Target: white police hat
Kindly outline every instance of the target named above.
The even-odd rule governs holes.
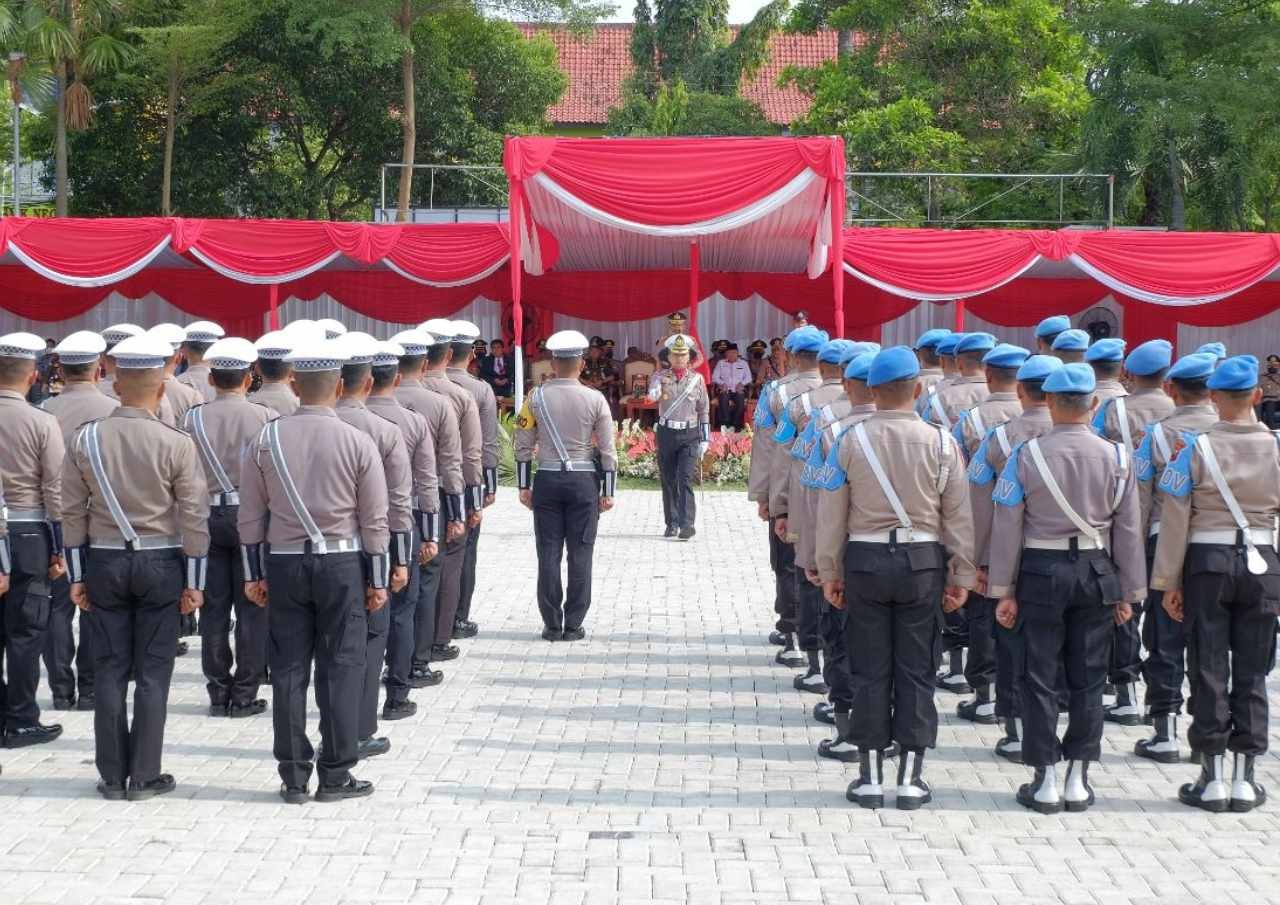
[[[454,342],[456,337],[455,328],[455,322],[445,319],[437,318],[426,321],[418,328],[433,337],[435,346]]]
[[[165,322],[154,326],[146,331],[146,335],[154,336],[169,344],[172,350],[176,351],[186,339],[186,331],[181,327],[173,323]]]
[[[315,372],[340,370],[342,366],[348,362],[348,356],[345,349],[335,340],[321,339],[301,343],[284,358],[298,372]]]
[[[416,327],[396,334],[390,338],[392,342],[402,346],[404,356],[417,357],[425,355],[429,347],[436,344],[435,338],[424,330]]]
[[[378,349],[371,363],[376,367],[382,367],[398,364],[399,358],[405,355],[404,347],[395,341],[383,341],[378,343]]]
[[[293,341],[295,346],[320,340],[326,339],[327,335],[323,327],[315,321],[307,319],[299,319],[289,323],[283,330]]]
[[[148,331],[140,335],[127,338],[119,343],[108,353],[115,361],[117,368],[136,370],[161,368],[169,361],[173,354],[173,346],[161,336]]]
[[[213,343],[225,336],[225,330],[219,325],[210,321],[198,321],[189,325],[185,329],[185,342]]]
[[[132,336],[141,335],[145,332],[142,327],[131,323],[124,322],[110,326],[101,332],[101,336],[107,344],[112,345],[120,342]]]
[[[589,341],[581,332],[574,330],[564,330],[554,333],[546,342],[546,349],[556,358],[572,358],[582,356],[589,346]]]
[[[259,338],[254,344],[259,359],[279,360],[284,358],[296,344],[296,340],[283,330],[269,331]]]
[[[24,359],[34,361],[46,348],[46,342],[38,336],[27,332],[15,332],[0,337],[0,357]]]
[[[205,351],[204,362],[214,369],[241,370],[249,368],[258,358],[258,353],[253,343],[244,338],[228,337],[216,341]]]
[[[323,329],[327,338],[332,339],[344,335],[348,332],[347,328],[340,322],[332,318],[322,318],[314,322]]]
[[[378,351],[379,345],[377,340],[369,334],[358,331],[351,331],[333,340],[347,354],[347,364],[371,364]]]
[[[74,332],[63,339],[54,349],[62,363],[68,365],[81,365],[95,363],[107,347],[107,342],[99,334],[92,331],[83,330]]]
[[[460,320],[450,321],[455,341],[459,342],[464,341],[472,342],[480,338],[481,335],[479,327],[470,321]]]

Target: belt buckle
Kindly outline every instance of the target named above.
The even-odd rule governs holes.
[[[904,527],[900,526],[891,531],[891,543],[912,543],[914,535],[914,527]]]

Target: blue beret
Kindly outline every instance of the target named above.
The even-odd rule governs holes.
[[[915,349],[930,348],[936,348],[940,341],[951,334],[952,331],[942,328],[936,328],[927,330],[920,335],[915,344]]]
[[[829,340],[820,350],[818,356],[819,362],[844,365],[859,353],[853,341],[844,339]]]
[[[991,333],[976,332],[965,334],[956,347],[956,354],[978,351],[987,352],[996,346],[996,339]]]
[[[1055,339],[1052,345],[1052,350],[1085,351],[1089,346],[1089,334],[1083,330],[1077,329],[1068,329],[1059,334]]]
[[[1126,345],[1124,340],[1117,338],[1105,338],[1095,341],[1088,349],[1084,358],[1088,362],[1118,362],[1123,360]]]
[[[1238,355],[1226,359],[1219,364],[1207,383],[1209,389],[1214,390],[1236,391],[1252,389],[1258,385],[1259,378],[1258,359],[1251,355]]]
[[[1196,351],[1198,353],[1204,353],[1213,354],[1218,361],[1227,358],[1227,351],[1225,345],[1220,342],[1209,342],[1199,347]]]
[[[1042,385],[1043,391],[1047,393],[1093,393],[1096,387],[1096,380],[1093,371],[1087,364],[1079,363],[1069,363],[1054,371],[1045,379]]]
[[[828,334],[811,325],[807,325],[794,330],[787,338],[789,344],[788,351],[803,353],[818,353],[829,340]]]
[[[956,351],[956,346],[965,334],[961,333],[951,333],[939,340],[935,348],[938,355],[951,357],[955,355]]]
[[[853,344],[855,348],[853,357],[857,357],[865,353],[869,352],[873,354],[878,353],[882,348],[879,343],[868,341],[855,341]]]
[[[1019,369],[1016,376],[1019,381],[1039,381],[1043,380],[1056,371],[1063,367],[1062,361],[1055,356],[1042,354],[1030,355]]]
[[[1057,315],[1048,317],[1041,321],[1035,329],[1035,336],[1038,338],[1045,338],[1058,334],[1071,328],[1070,320],[1067,316],[1061,315]]]
[[[1125,369],[1131,374],[1142,377],[1153,375],[1169,367],[1171,362],[1172,350],[1172,344],[1163,338],[1145,342],[1136,347],[1125,359]]]
[[[1000,343],[985,354],[982,360],[983,364],[1001,368],[1020,368],[1030,354],[1029,350],[1012,344]]]
[[[1194,353],[1181,357],[1170,369],[1167,375],[1168,379],[1193,380],[1203,380],[1212,374],[1217,363],[1216,357],[1210,353]]]
[[[874,387],[891,382],[916,377],[919,373],[919,363],[914,351],[906,346],[894,346],[877,353],[869,369],[867,380],[868,386]]]
[[[871,365],[877,353],[873,352],[864,352],[853,359],[847,366],[844,372],[844,378],[850,380],[867,381]]]

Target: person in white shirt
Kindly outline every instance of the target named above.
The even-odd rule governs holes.
[[[724,357],[716,364],[712,377],[712,382],[716,392],[716,419],[720,428],[727,425],[742,430],[744,423],[745,401],[746,390],[753,382],[751,370],[747,362],[740,359],[738,347],[735,343],[730,343],[724,351]]]

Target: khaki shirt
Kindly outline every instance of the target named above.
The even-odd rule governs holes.
[[[1149,426],[1135,454],[1135,465],[1139,486],[1143,531],[1149,535],[1152,527],[1160,523],[1163,494],[1155,490],[1159,480],[1170,461],[1194,436],[1207,430],[1219,421],[1216,407],[1210,403],[1176,407],[1171,415]],[[1158,442],[1157,435],[1164,441]]]
[[[1144,431],[1148,425],[1169,416],[1175,408],[1172,399],[1159,388],[1142,388],[1124,396],[1125,417],[1132,446],[1136,449],[1142,440]],[[1120,425],[1119,404],[1113,399],[1101,402],[1094,423],[1094,428],[1102,437],[1121,443],[1124,435]]]
[[[1206,467],[1199,449],[1192,443],[1177,454],[1173,463],[1164,470],[1158,486],[1162,499],[1159,534],[1150,584],[1157,590],[1176,590],[1182,586],[1184,556],[1192,535],[1200,531],[1235,531],[1237,525]],[[1261,423],[1241,424],[1217,422],[1205,432],[1227,483],[1251,528],[1274,530],[1276,517],[1280,510],[1280,453],[1276,435]]]
[[[975,561],[981,567],[988,566],[991,528],[994,511],[993,493],[997,479],[1005,467],[1008,458],[993,427],[969,463],[970,499],[974,522]],[[1009,445],[1010,451],[1030,439],[1044,435],[1053,427],[1047,405],[1038,405],[1026,410],[1003,426],[1003,434]]]
[[[491,386],[485,382],[477,379],[463,368],[446,368],[447,377],[460,387],[470,393],[476,404],[482,444],[481,465],[486,475],[492,477],[492,490],[490,490],[490,482],[486,480],[486,493],[496,489],[496,471],[500,456],[500,443],[498,433],[497,404],[495,396]]]
[[[770,481],[769,510],[776,517],[786,514],[788,521],[788,542],[794,543],[795,536],[790,527],[792,515],[791,508],[793,497],[801,487],[800,480],[811,447],[802,451],[805,458],[797,460],[794,455],[813,413],[838,399],[845,398],[842,382],[836,379],[824,380],[817,386],[792,398],[788,404],[787,413],[795,429],[794,439],[785,444],[777,444]],[[807,513],[801,512],[801,522],[807,517]]]
[[[921,368],[918,375],[918,381],[920,388],[920,395],[925,396],[936,385],[942,380],[944,376],[941,368]]]
[[[128,523],[139,537],[181,535],[183,553],[194,558],[208,555],[209,489],[191,436],[163,422],[146,409],[121,406],[96,423],[103,471]],[[96,543],[118,544],[124,541],[91,465],[85,426],[76,433],[62,472],[65,501],[63,525],[64,544],[69,548]]]
[[[422,386],[429,390],[433,390],[450,399],[457,416],[461,442],[463,479],[468,488],[480,488],[483,484],[482,460],[483,456],[483,438],[478,408],[472,395],[441,373],[427,373],[422,381]],[[475,499],[468,501],[469,508],[478,508]]]
[[[776,439],[776,434],[784,408],[789,405],[791,400],[821,384],[820,374],[816,369],[811,371],[795,372],[778,381],[768,395],[767,410],[773,420],[769,427],[755,430],[753,437],[752,459],[748,486],[749,498],[770,504],[771,516],[776,517],[785,513],[772,511],[771,499],[775,490],[772,483],[783,473],[778,470],[777,461],[784,453]],[[758,474],[757,469],[765,470]]]
[[[1118,445],[1094,435],[1087,424],[1058,424],[1038,440],[1049,469],[1069,504],[1079,516],[1106,538],[1110,529],[1110,555],[1118,570],[1123,601],[1142,601],[1146,592],[1145,540],[1139,527],[1140,511],[1131,454],[1125,452],[1122,468]],[[1057,540],[1078,536],[1081,532],[1052,497],[1025,447],[1017,449],[1002,472],[994,495],[995,507],[990,543],[989,596],[998,599],[1013,596],[1025,539]],[[1117,486],[1121,497],[1116,505]]]
[[[768,503],[770,472],[770,457],[775,426],[759,427],[761,410],[757,409],[757,415],[753,423],[752,447],[748,477],[748,500]],[[794,372],[780,378],[762,390],[757,406],[765,406],[764,411],[772,413],[773,409],[770,401],[777,391],[798,379],[799,374]]]
[[[438,513],[440,488],[436,468],[435,451],[428,424],[424,417],[404,407],[392,396],[370,396],[364,401],[368,410],[396,425],[401,432],[408,453],[413,484],[414,504],[419,511],[429,513]],[[460,493],[461,480],[459,467],[456,485]]]
[[[192,389],[179,382],[173,377],[166,377],[164,382],[165,390],[165,398],[170,402],[174,419],[173,426],[180,428],[185,422],[187,412],[193,406],[203,402],[203,398]]]
[[[249,401],[264,405],[274,410],[282,416],[293,414],[301,402],[293,392],[288,381],[262,382],[258,391],[248,395]]]
[[[954,438],[937,428],[923,423],[913,411],[877,411],[863,420],[871,446],[915,530],[938,535],[949,555],[947,585],[972,588],[976,578],[972,549],[972,524],[963,459]],[[888,532],[901,524],[851,429],[840,436],[836,457],[847,478],[837,489],[823,494],[818,504],[816,560],[819,574],[823,581],[844,580],[844,550],[849,534]]]
[[[441,493],[458,498],[457,502],[461,507],[465,486],[462,469],[462,451],[459,424],[455,409],[448,399],[436,392],[426,389],[418,380],[403,380],[394,392],[394,398],[405,408],[423,417],[428,427],[428,438],[433,447],[438,483]]]
[[[59,395],[45,400],[40,407],[58,420],[65,445],[69,446],[75,431],[82,425],[90,421],[106,417],[119,406],[119,401],[104,394],[95,383],[77,381],[68,383]]]
[[[62,510],[61,479],[65,446],[58,420],[52,415],[29,404],[23,395],[11,390],[0,390],[0,465],[0,483],[7,506],[12,510],[44,510],[48,519],[57,520]]]
[[[613,432],[613,421],[607,400],[600,392],[571,379],[552,378],[532,390],[527,398],[518,418],[515,442],[515,457],[517,462],[532,462],[536,453],[539,464],[552,468],[559,467],[560,455],[553,439],[547,419],[552,420],[569,461],[584,462],[592,460],[595,452],[599,452],[602,470],[616,473],[617,463]]]
[[[412,503],[413,482],[408,452],[402,434],[395,424],[369,410],[363,402],[352,398],[339,398],[335,410],[339,418],[372,438],[379,451],[387,486],[388,500],[388,527],[391,532],[407,534],[413,530]]]
[[[952,433],[961,444],[968,462],[973,456],[989,430],[998,425],[1006,423],[1021,414],[1022,408],[1016,392],[1002,391],[991,394],[984,400],[972,408],[963,412]],[[980,431],[977,426],[978,422],[972,415],[976,411],[983,427]]]
[[[1129,392],[1119,380],[1114,378],[1097,378],[1096,383],[1095,394],[1098,400],[1099,406],[1104,402],[1109,399],[1117,397],[1128,396]]]
[[[949,385],[940,386],[937,392],[948,421],[945,427],[953,427],[961,412],[971,408],[985,400],[990,395],[985,376],[980,374],[969,376],[959,376]],[[929,419],[936,424],[936,418]]]
[[[176,378],[178,382],[189,388],[205,403],[211,402],[217,397],[217,389],[208,381],[212,370],[210,366],[202,362],[192,365]]]
[[[360,537],[365,553],[375,557],[389,551],[387,484],[378,449],[371,438],[339,419],[333,407],[301,405],[295,414],[278,420],[282,456],[305,508],[326,540]],[[263,430],[250,449],[243,467],[238,524],[242,544],[303,544],[310,539],[287,496]]]
[[[709,395],[701,373],[691,368],[686,370],[683,378],[677,379],[674,370],[666,368],[651,374],[649,385],[651,397],[657,400],[659,423],[674,421],[701,425],[709,422]]]
[[[793,538],[795,562],[798,568],[816,571],[816,544],[817,510],[822,490],[804,483],[808,469],[807,460],[815,452],[824,459],[829,452],[833,433],[838,436],[844,422],[855,409],[847,396],[842,396],[816,410],[810,420],[813,430],[813,443],[807,443],[810,452],[799,464],[801,468],[801,480],[791,493],[788,517],[788,531]],[[857,406],[867,414],[875,410],[873,405]]]
[[[272,410],[249,401],[237,393],[225,393],[216,397],[213,402],[194,407],[188,413],[183,428],[195,442],[210,494],[232,492],[240,487],[242,461],[266,423],[278,415]],[[193,424],[198,411],[209,446],[205,447],[201,437],[194,431]],[[218,477],[219,468],[230,484],[230,490],[224,490]]]

